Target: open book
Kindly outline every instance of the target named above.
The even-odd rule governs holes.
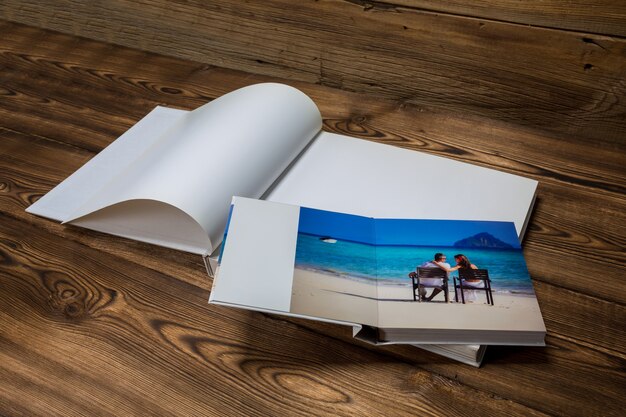
[[[377,344],[418,344],[449,343],[525,345],[544,346],[545,328],[513,223],[488,221],[371,218],[258,200],[234,197],[210,301],[230,306],[352,325],[355,337]]]
[[[233,195],[256,198],[357,215],[381,218],[457,219],[513,222],[519,238],[523,236],[534,200],[537,181],[444,158],[322,131],[322,118],[314,102],[299,90],[283,84],[265,83],[249,86],[229,93],[193,111],[188,111],[157,107],[90,161],[27,209],[28,212],[73,225],[202,255],[207,261],[208,273],[215,265],[217,249],[221,243]]]

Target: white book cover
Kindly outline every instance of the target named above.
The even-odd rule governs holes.
[[[445,158],[322,131],[322,117],[314,102],[301,91],[283,84],[263,83],[236,90],[192,111],[157,107],[82,167],[28,208],[27,212],[76,226],[202,255],[210,271],[215,265],[233,195],[255,198],[371,217],[485,220],[514,222],[518,237],[523,237],[534,201],[537,182],[526,178]]]

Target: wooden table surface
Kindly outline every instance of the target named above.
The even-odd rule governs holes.
[[[311,83],[286,81],[206,65],[0,21],[0,415],[294,415],[298,414],[369,415],[426,414],[467,415],[623,415],[626,408],[625,363],[626,356],[625,203],[625,131],[598,141],[463,112],[419,106],[400,100],[357,94]],[[539,180],[538,200],[523,249],[548,331],[546,348],[493,347],[488,350],[484,366],[480,370],[410,347],[373,347],[352,340],[348,328],[208,305],[211,280],[206,277],[199,257],[60,224],[27,214],[24,209],[103,149],[158,104],[190,110],[234,89],[267,80],[284,81],[301,89],[317,102],[324,118],[324,129],[506,171]]]

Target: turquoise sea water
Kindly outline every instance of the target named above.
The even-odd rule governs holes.
[[[407,274],[422,263],[432,259],[435,252],[443,252],[447,257],[447,262],[454,266],[453,256],[458,253],[463,253],[476,265],[480,268],[488,269],[494,291],[533,294],[533,288],[521,250],[463,249],[450,247],[400,246],[378,246],[339,240],[335,243],[327,243],[320,240],[320,236],[298,233],[295,265],[299,268],[317,270],[328,274],[372,280],[377,279],[384,280],[390,283],[404,283],[408,285],[411,281]]]

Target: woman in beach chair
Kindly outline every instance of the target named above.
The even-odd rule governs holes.
[[[444,270],[449,273],[456,271],[460,269],[478,269],[478,267],[470,262],[466,255],[458,254],[454,256],[455,263],[456,261],[456,266],[449,268],[441,262],[433,262],[437,265]],[[470,287],[479,289],[483,289],[486,283],[482,280],[472,280],[468,279],[463,281],[463,287]],[[476,291],[469,291],[469,293],[465,300],[470,301],[477,301]]]

